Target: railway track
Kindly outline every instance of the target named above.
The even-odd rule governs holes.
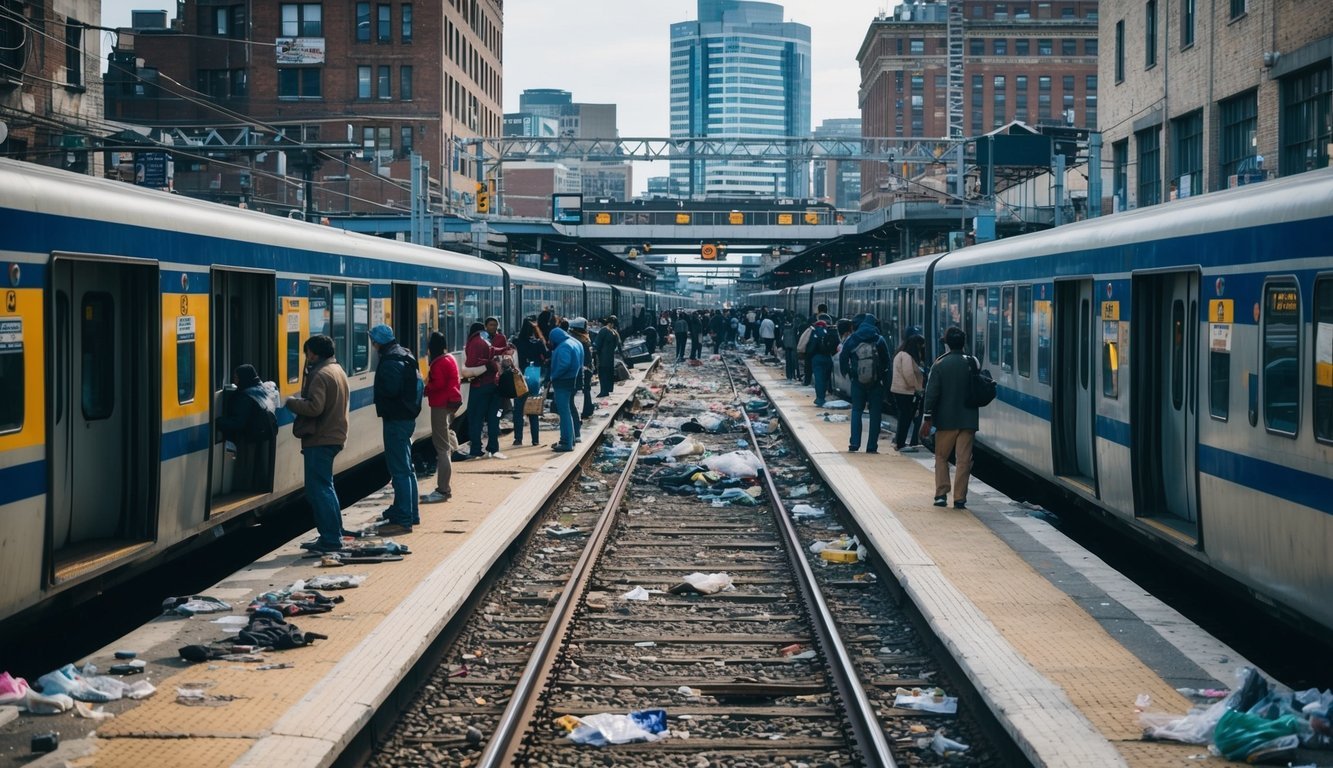
[[[900,693],[947,708],[950,675],[915,631],[914,623],[852,549],[829,560],[810,550],[816,539],[843,546],[834,501],[809,480],[812,474],[767,413],[767,404],[736,363],[712,361],[699,368],[659,369],[649,383],[661,399],[618,423],[566,495],[552,504],[548,517],[460,634],[454,648],[370,760],[370,765],[800,765],[993,765],[1000,753],[972,713],[941,714],[894,707]],[[655,734],[650,742],[589,746],[576,718],[627,728],[635,723]],[[795,503],[825,510],[792,523]],[[938,749],[946,738],[971,745],[966,751]]]

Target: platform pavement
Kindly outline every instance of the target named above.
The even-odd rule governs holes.
[[[750,362],[751,373],[768,394],[789,434],[800,443],[831,490],[836,494],[943,643],[1020,748],[1037,766],[1198,766],[1201,762],[1228,763],[1202,746],[1142,741],[1136,697],[1148,693],[1154,711],[1185,713],[1192,705],[1175,688],[1229,688],[1237,668],[1252,665],[1236,652],[1142,590],[1097,558],[996,490],[972,478],[966,511],[934,507],[934,458],[926,452],[895,454],[887,431],[880,439],[881,454],[847,453],[848,423],[825,422],[820,414],[831,411],[813,406],[812,389],[786,382],[780,369]]]
[[[570,477],[651,369],[639,365],[628,383],[620,383],[583,428],[583,440],[572,453],[553,453],[549,447],[557,438],[559,425],[543,424],[540,446],[510,447],[507,434],[500,443],[507,460],[475,460],[454,466],[451,501],[420,506],[422,523],[410,534],[395,539],[413,550],[403,561],[319,569],[298,547],[312,532],[291,541],[204,592],[237,606],[231,614],[157,618],[88,657],[105,670],[117,649],[133,649],[149,662],[145,677],[157,687],[156,695],[140,702],[117,702],[106,709],[120,712],[81,739],[72,736],[92,723],[69,714],[42,718],[40,724],[65,736],[59,751],[23,765],[113,768],[238,766],[308,768],[331,765],[462,606],[487,571],[517,537],[553,490]],[[291,663],[292,668],[261,671],[253,664],[219,662],[188,664],[177,658],[179,646],[222,640],[224,628],[209,622],[219,616],[243,615],[246,603],[257,595],[315,575],[363,574],[368,577],[360,588],[327,593],[346,597],[332,612],[292,618],[299,629],[329,635],[312,646],[268,654],[268,663]],[[343,510],[347,528],[367,526],[392,499],[389,487]],[[176,702],[176,690],[188,683],[206,684],[209,695],[237,698],[217,706],[186,706]],[[0,749],[10,755],[27,755],[27,744],[6,727],[0,727]],[[418,478],[423,494],[434,488],[434,478]]]

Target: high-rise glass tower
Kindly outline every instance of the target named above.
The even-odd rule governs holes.
[[[671,137],[733,138],[809,137],[811,127],[810,27],[783,20],[783,8],[779,4],[746,0],[698,0],[698,19],[671,25]],[[805,166],[799,162],[776,160],[697,160],[671,162],[671,177],[677,188],[691,198],[754,197],[807,197],[809,184]]]

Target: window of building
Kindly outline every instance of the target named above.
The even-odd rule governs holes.
[[[1230,18],[1233,20],[1245,15],[1247,11],[1247,0],[1230,0]]]
[[[412,27],[413,21],[413,8],[412,4],[403,4],[401,7],[401,42],[406,43],[412,43],[413,31]]]
[[[379,99],[384,100],[391,99],[392,95],[391,90],[391,67],[386,65],[382,65],[378,67],[377,76],[377,95]]]
[[[1196,0],[1181,0],[1181,47],[1185,48],[1193,45],[1195,41],[1196,7]]]
[[[1007,106],[1006,77],[1002,75],[993,76],[993,125],[1003,125],[1008,111]]]
[[[909,42],[909,52],[912,54],[924,54],[925,50],[925,43],[924,39],[916,38],[912,38]]]
[[[112,294],[105,292],[89,292],[84,295],[81,317],[81,406],[85,421],[105,420],[111,416],[116,399],[115,386],[116,357],[115,340],[115,309]]]
[[[1160,138],[1160,132],[1157,126],[1134,133],[1137,148],[1138,194],[1138,203],[1139,207],[1161,203]]]
[[[1086,76],[1087,80],[1085,94],[1085,104],[1084,127],[1095,130],[1097,126],[1098,98],[1096,91],[1096,75]]]
[[[993,51],[994,55],[999,56],[1007,55],[1008,41],[1007,39],[995,39],[993,42]]]
[[[66,85],[73,87],[83,87],[83,50],[82,46],[83,30],[81,23],[71,18],[65,30],[65,43]]]
[[[1115,57],[1114,61],[1115,79],[1116,83],[1123,82],[1124,78],[1125,49],[1124,26],[1124,20],[1116,21],[1115,30]]]
[[[1038,39],[1037,43],[1038,53],[1039,56],[1051,56],[1053,53],[1053,41],[1050,39]]]
[[[1295,437],[1298,431],[1300,411],[1299,340],[1300,322],[1298,286],[1293,282],[1280,281],[1267,284],[1264,289],[1264,307],[1262,335],[1262,389],[1265,427],[1269,431]]]
[[[369,66],[357,66],[358,84],[357,99],[370,99],[372,96],[372,68]]]
[[[983,131],[984,112],[984,75],[972,75],[971,102],[971,118],[972,134],[978,134]]]
[[[279,68],[278,73],[279,98],[286,99],[302,98],[311,99],[317,99],[322,97],[322,69],[317,67],[308,68]]]
[[[0,0],[0,72],[15,74],[22,70],[27,58],[28,29],[25,9],[28,5],[22,0]]]
[[[400,126],[400,133],[399,156],[403,158],[409,158],[413,151],[414,131],[413,126]]]
[[[1174,120],[1172,132],[1175,142],[1174,160],[1176,167],[1173,177],[1177,197],[1186,197],[1203,193],[1202,176],[1203,154],[1202,150],[1203,114],[1201,109]]]
[[[996,20],[1008,20],[1008,10],[1007,3],[995,3],[993,17]]]
[[[230,72],[226,70],[198,70],[196,77],[196,90],[216,100],[225,100],[229,98]]]
[[[400,66],[400,99],[404,101],[410,101],[413,97],[413,66]]]
[[[1157,0],[1148,0],[1145,4],[1145,68],[1150,68],[1156,65],[1157,57]]]
[[[1316,280],[1314,296],[1314,368],[1313,411],[1315,439],[1321,442],[1333,442],[1333,284],[1333,277],[1325,276]]]
[[[391,6],[387,4],[378,4],[377,10],[376,39],[378,43],[387,43],[391,42]]]
[[[1019,375],[1026,378],[1031,377],[1032,315],[1032,302],[1033,292],[1030,284],[1018,287],[1018,292],[1016,312],[1017,326],[1017,367]]]
[[[1252,90],[1223,101],[1219,105],[1220,140],[1219,144],[1220,182],[1225,183],[1230,176],[1239,174],[1243,166],[1254,165],[1246,162],[1256,154],[1254,144],[1257,127],[1257,92]]]
[[[23,319],[15,317],[10,317],[0,320],[0,434],[16,432],[22,430],[25,414],[25,378],[23,328]]]
[[[368,2],[358,2],[355,7],[356,21],[356,29],[355,38],[357,43],[366,43],[370,42],[371,25],[371,4]]]
[[[322,37],[322,3],[306,3],[302,4],[281,4],[281,28],[283,37]]]
[[[1076,18],[1076,9],[1072,6],[1062,6],[1060,9],[1060,15],[1062,20],[1072,20]]]
[[[1333,88],[1333,66],[1326,60],[1322,63],[1282,78],[1280,89],[1281,107],[1280,116],[1281,152],[1279,174],[1285,176],[1326,167],[1329,163],[1328,144],[1333,141],[1333,125],[1330,121],[1331,92]]]
[[[1014,119],[1021,121],[1028,121],[1028,77],[1024,75],[1019,75],[1015,77],[1015,96]]]
[[[1051,118],[1051,76],[1039,76],[1038,81],[1039,85],[1038,104],[1038,118],[1043,121]]]
[[[985,52],[985,40],[980,38],[973,38],[969,40],[969,54],[973,56],[982,56]]]
[[[1112,147],[1113,175],[1112,193],[1115,201],[1113,211],[1124,211],[1127,207],[1127,181],[1128,159],[1128,139],[1113,143]]]
[[[1020,56],[1028,56],[1030,53],[1030,41],[1026,39],[1016,39],[1014,42],[1015,55]]]
[[[1098,40],[1095,38],[1088,38],[1084,40],[1084,56],[1098,56]]]
[[[980,3],[971,4],[971,14],[974,19],[980,19],[985,17],[985,5]]]
[[[1062,56],[1072,57],[1077,55],[1077,39],[1061,39]]]

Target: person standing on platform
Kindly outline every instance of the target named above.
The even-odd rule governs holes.
[[[225,392],[223,403],[223,413],[217,425],[224,438],[236,446],[235,490],[261,493],[271,491],[274,463],[273,452],[277,431],[276,410],[279,403],[275,384],[265,385],[252,365],[243,364],[236,367],[232,376],[232,388]]]
[[[814,406],[824,407],[826,395],[830,387],[833,361],[839,342],[839,336],[822,317],[816,323],[809,342],[811,364],[815,393]]]
[[[688,320],[686,319],[684,310],[677,309],[675,318],[673,324],[673,332],[675,340],[677,354],[676,363],[684,362],[685,358],[686,344],[688,338],[689,328]]]
[[[558,327],[551,331],[552,350],[551,377],[556,409],[560,419],[560,439],[551,448],[557,452],[568,452],[573,450],[576,423],[573,408],[573,398],[580,375],[584,368],[584,350],[582,344]],[[582,318],[575,318],[571,325],[575,322]]]
[[[764,352],[765,356],[772,356],[774,344],[777,334],[777,330],[775,322],[765,309],[761,314],[761,319],[759,322],[758,331],[759,337],[764,346]]]
[[[483,371],[470,379],[467,409],[470,452],[457,458],[463,461],[488,457],[505,458],[499,451],[499,422],[497,401],[498,363],[495,359],[495,351],[484,335],[485,325],[475,321],[470,327],[465,349],[465,367]],[[486,452],[482,451],[482,429],[488,430]]]
[[[606,318],[593,343],[593,350],[596,356],[599,385],[599,392],[597,397],[606,397],[612,394],[615,382],[615,355],[620,346],[621,342],[618,332],[618,319],[615,315],[611,315]]]
[[[296,416],[293,426],[293,435],[301,440],[304,463],[304,486],[319,537],[316,542],[301,545],[306,549],[318,552],[333,552],[341,549],[343,532],[341,510],[333,479],[334,458],[343,448],[348,433],[349,411],[349,387],[346,374],[334,358],[335,351],[333,340],[324,334],[308,338],[303,347],[306,362],[300,394],[287,399],[285,407]]]
[[[381,535],[397,535],[411,533],[413,525],[419,523],[418,488],[412,461],[412,438],[421,408],[421,400],[424,389],[415,355],[397,343],[394,332],[388,325],[380,324],[371,329],[370,337],[379,355],[374,378],[374,402],[377,415],[381,418],[385,461],[392,481],[395,499],[383,515],[388,522],[379,529]]]
[[[548,361],[547,343],[534,317],[525,318],[514,344],[518,360],[518,372],[523,376],[529,366],[535,365],[544,369]],[[515,398],[513,402],[514,446],[523,446],[524,420],[528,422],[532,446],[540,446],[539,435],[540,415],[525,415],[524,408],[527,398],[541,398],[544,394],[539,390],[529,392],[523,396]]]
[[[657,320],[657,350],[660,351],[666,345],[672,330],[672,314],[670,310],[662,310]]]
[[[575,340],[580,343],[584,352],[582,368],[576,390],[581,389],[583,396],[582,409],[574,409],[573,412],[579,414],[580,420],[588,419],[593,415],[595,408],[591,392],[594,370],[594,359],[591,340],[587,327],[587,319],[582,317],[577,317],[568,321],[568,329],[561,327]]]
[[[935,428],[935,467],[936,487],[934,506],[946,507],[950,484],[948,460],[952,451],[956,457],[956,474],[953,481],[954,509],[966,509],[975,433],[979,427],[979,410],[966,404],[972,373],[971,363],[963,351],[967,339],[964,331],[957,327],[949,327],[942,338],[949,350],[934,363],[927,381],[924,408],[925,415],[921,428],[925,435]]]
[[[839,358],[840,369],[850,382],[852,402],[850,425],[849,452],[856,452],[861,445],[862,415],[868,406],[870,419],[866,443],[866,453],[877,453],[878,440],[882,426],[882,410],[891,357],[888,345],[879,331],[877,317],[867,314],[862,317],[860,326],[844,342]]]
[[[785,365],[785,380],[790,381],[796,381],[799,377],[799,368],[798,364],[799,356],[797,351],[798,339],[803,335],[799,320],[795,318],[787,318],[783,325],[782,336],[783,353]]]
[[[906,451],[908,433],[916,414],[917,399],[924,394],[923,364],[925,340],[921,335],[910,335],[901,344],[895,354],[893,362],[893,371],[890,392],[894,402],[897,424],[894,441],[894,449],[901,452]]]
[[[688,314],[687,319],[690,338],[690,359],[695,360],[701,360],[701,340],[704,326],[704,322],[702,316],[702,310],[696,310],[695,312]]]
[[[437,487],[431,493],[420,498],[421,503],[437,503],[448,501],[452,495],[451,484],[451,453],[457,447],[453,439],[452,424],[453,416],[462,403],[459,371],[456,359],[448,353],[446,339],[442,333],[433,331],[428,342],[429,360],[428,375],[424,389],[431,412],[432,444],[437,454]]]
[[[721,310],[712,313],[709,322],[708,330],[713,342],[714,350],[714,354],[720,354],[721,349],[727,340],[727,334],[729,323]]]

